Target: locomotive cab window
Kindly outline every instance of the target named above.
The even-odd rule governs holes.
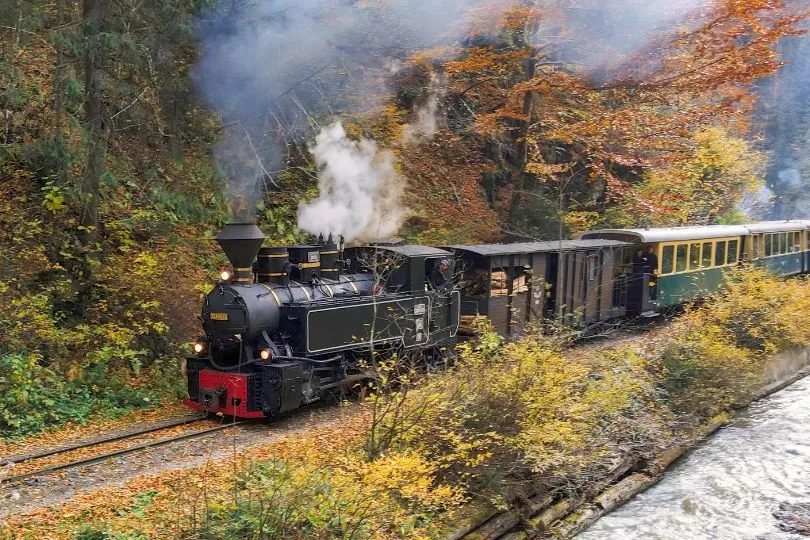
[[[425,271],[425,289],[426,291],[443,289],[452,283],[453,276],[450,264],[450,260],[442,257],[431,257],[425,259],[424,269]],[[446,262],[448,267],[441,269],[442,262]]]

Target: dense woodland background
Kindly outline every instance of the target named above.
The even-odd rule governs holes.
[[[404,189],[402,207],[408,216],[399,234],[415,242],[434,243],[558,237],[597,227],[738,222],[752,216],[807,217],[805,181],[810,177],[807,143],[810,126],[810,46],[802,4],[778,0],[719,0],[644,29],[636,41],[600,39],[618,27],[633,32],[630,16],[647,3],[623,0],[606,7],[602,1],[485,1],[463,4],[449,33],[439,28],[432,43],[413,39],[405,1],[366,0],[345,4],[368,15],[364,42],[332,43],[330,61],[323,65],[302,63],[296,82],[258,103],[262,121],[244,131],[262,165],[257,219],[273,245],[306,239],[296,222],[299,202],[318,196],[318,173],[308,147],[321,126],[341,118],[350,137],[370,139],[392,151]],[[211,239],[243,202],[229,196],[236,172],[219,161],[222,140],[240,133],[226,112],[203,100],[198,65],[203,44],[216,21],[227,20],[225,34],[246,26],[261,28],[264,19],[246,20],[240,3],[187,0],[98,0],[41,2],[0,0],[0,345],[0,434],[21,433],[96,410],[117,411],[179,390],[177,362],[198,331],[199,298],[226,262]],[[311,2],[323,8],[324,24],[340,24],[341,3]],[[423,130],[415,140],[407,135],[414,124]],[[272,23],[274,2],[264,1]]]

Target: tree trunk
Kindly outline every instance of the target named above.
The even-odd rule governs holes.
[[[100,179],[104,171],[105,164],[107,129],[101,85],[101,77],[104,55],[102,37],[106,4],[106,0],[83,0],[83,13],[85,33],[84,73],[85,77],[85,109],[84,125],[86,134],[87,156],[85,170],[79,186],[81,198],[79,243],[81,247],[77,294],[79,310],[82,314],[89,303],[92,290],[92,259],[95,255],[98,236],[99,218]]]
[[[54,108],[54,139],[57,150],[57,168],[60,182],[66,184],[70,181],[67,163],[67,153],[64,132],[65,104],[64,79],[64,67],[65,63],[63,30],[65,19],[65,9],[64,0],[56,0],[56,24],[57,30],[54,37],[56,49],[56,61],[54,77],[54,89],[55,93]]]
[[[528,137],[535,105],[535,92],[528,91],[524,96],[522,112],[524,117],[520,124],[518,137],[516,143],[516,160],[512,183],[513,189],[509,212],[508,221],[510,229],[515,231],[525,188],[525,181],[526,175],[525,170],[528,160]],[[532,46],[530,57],[526,60],[525,81],[534,79],[536,68],[535,50]]]

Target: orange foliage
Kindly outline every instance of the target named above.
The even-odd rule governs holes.
[[[525,136],[531,141],[529,162],[545,163],[543,157],[553,140],[565,146],[585,177],[604,184],[607,198],[625,199],[648,214],[660,211],[655,205],[632,199],[636,194],[629,185],[641,179],[641,172],[653,168],[662,168],[691,157],[691,134],[704,127],[720,123],[735,131],[745,130],[754,98],[748,85],[754,80],[774,73],[781,64],[776,45],[781,38],[800,33],[798,25],[808,14],[786,1],[753,1],[725,0],[715,4],[709,11],[691,13],[682,26],[631,55],[611,71],[607,80],[596,73],[555,61],[538,48],[532,52],[538,59],[534,76],[511,86],[502,106],[477,118],[477,130],[488,135],[519,135],[518,125],[530,122],[531,127]],[[475,49],[466,59],[471,71],[480,68],[488,58]],[[558,11],[548,23],[566,27],[565,14]],[[530,118],[526,116],[526,94],[534,95]],[[509,57],[502,55],[517,72],[519,54]],[[515,53],[527,54],[524,46],[516,46]],[[476,75],[475,80],[482,81],[490,75]],[[461,72],[457,65],[450,65],[453,72]]]
[[[405,201],[414,214],[409,224],[422,232],[418,240],[430,243],[459,242],[484,242],[497,240],[500,234],[498,216],[488,203],[482,185],[483,175],[491,169],[480,153],[479,141],[463,138],[443,130],[437,136],[436,141],[425,145],[405,148],[401,150],[403,175],[410,182]]]

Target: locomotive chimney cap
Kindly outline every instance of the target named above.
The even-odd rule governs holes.
[[[225,225],[222,231],[217,237],[217,241],[228,258],[234,268],[249,268],[255,259],[265,239],[264,235],[255,223],[231,223]]]

